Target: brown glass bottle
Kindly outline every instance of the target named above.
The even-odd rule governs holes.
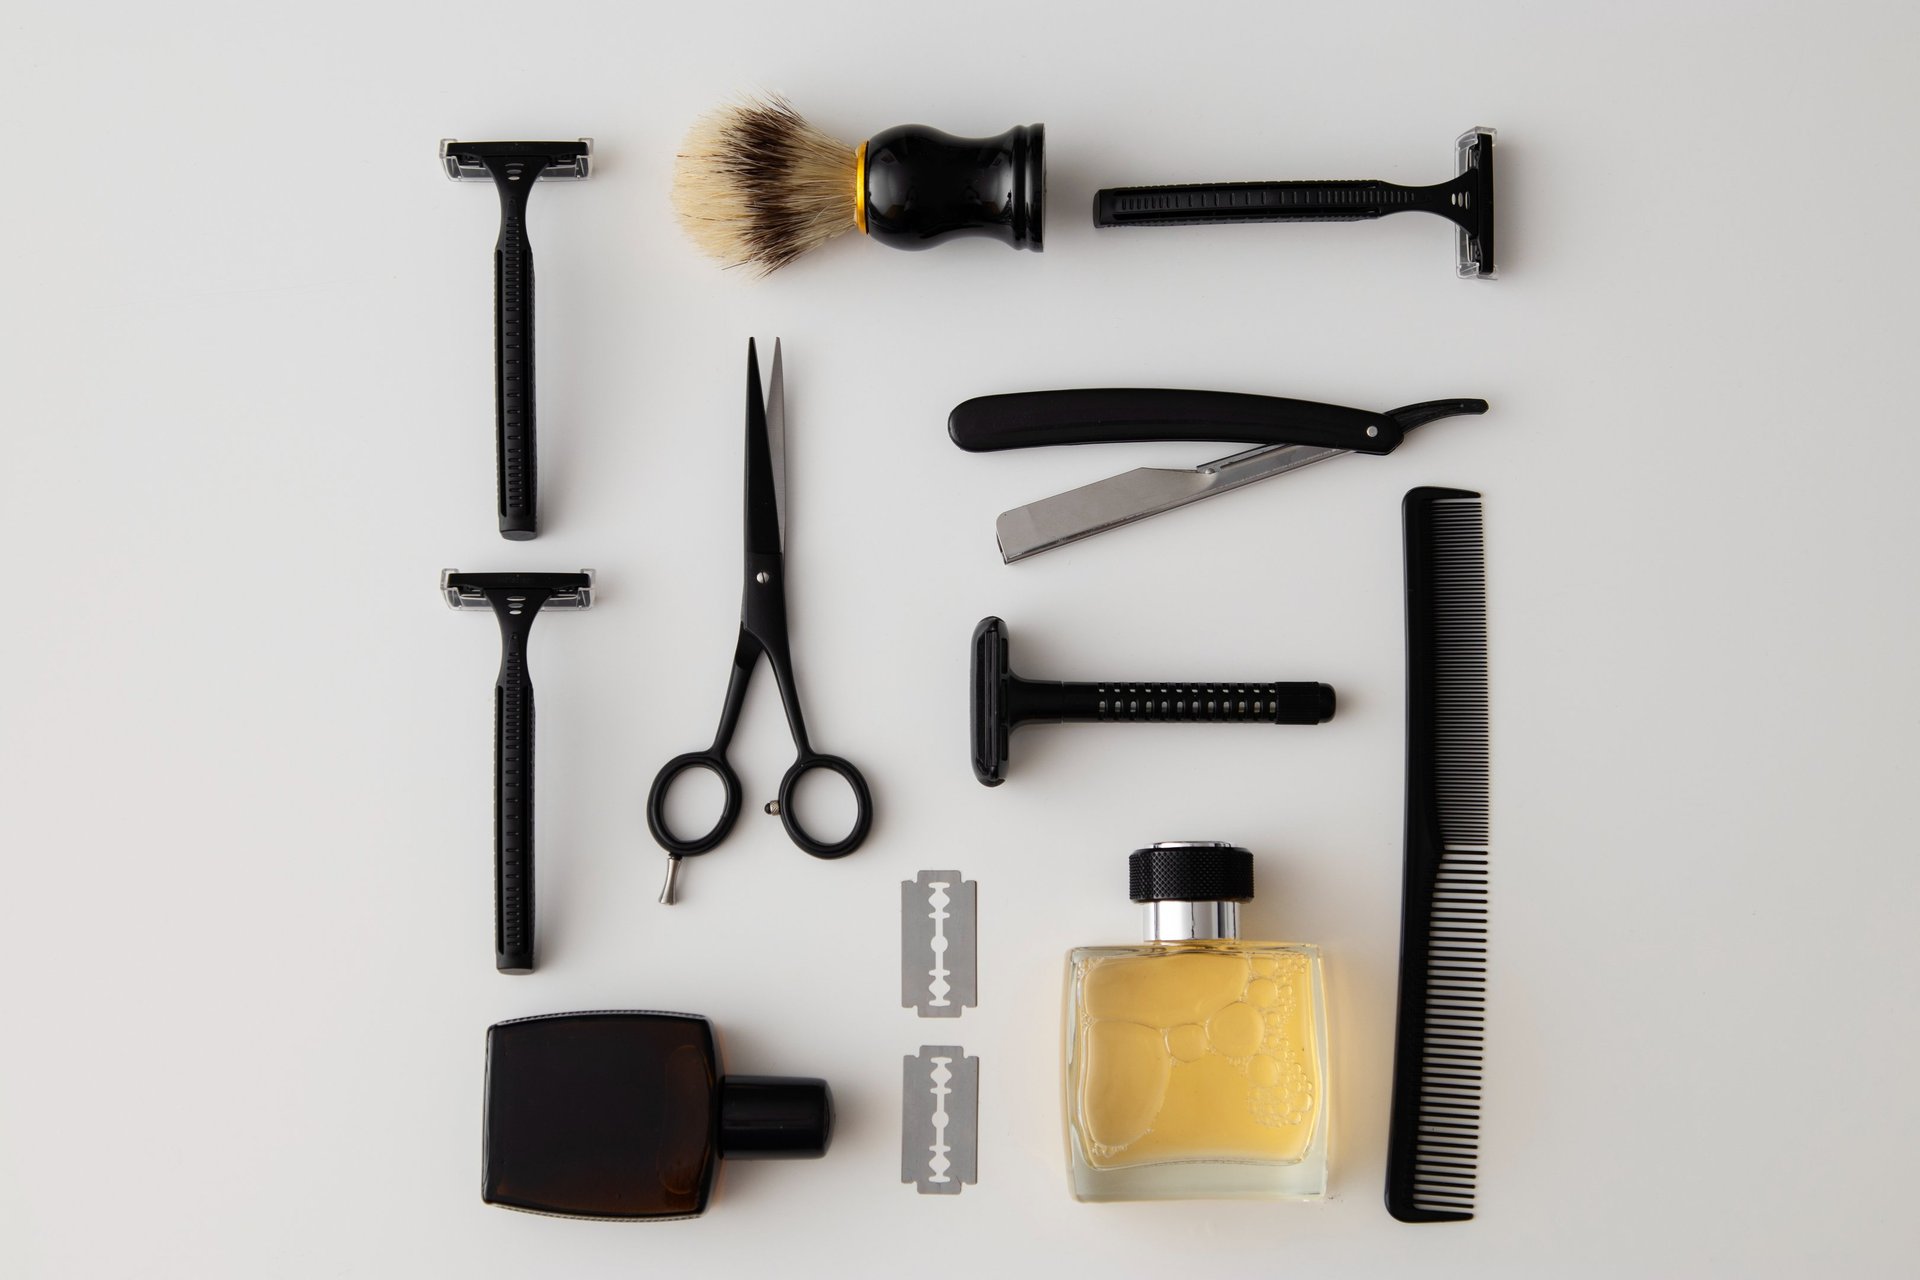
[[[825,1081],[805,1078],[722,1076],[711,1024],[700,1016],[655,1012],[598,1011],[527,1018],[496,1024],[488,1032],[483,1188],[485,1202],[537,1213],[590,1218],[657,1220],[698,1216],[706,1207],[721,1158],[808,1158],[823,1155],[831,1137],[833,1103]]]

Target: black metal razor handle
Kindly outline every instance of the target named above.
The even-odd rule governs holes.
[[[528,195],[538,174],[537,165],[504,162],[490,165],[501,201],[501,225],[495,251],[495,341],[497,502],[500,534],[511,540],[530,540],[537,534],[537,470],[534,357],[534,264],[525,221]]]
[[[1030,392],[976,397],[956,406],[949,419],[949,435],[960,449],[977,452],[1053,445],[1150,441],[1219,441],[1266,445],[1307,445],[1374,454],[1388,454],[1402,442],[1405,428],[1392,416],[1340,406],[1275,397],[1216,391],[1110,388]]]
[[[998,786],[1007,774],[1011,731],[1025,723],[1160,722],[1253,722],[1298,725],[1318,724],[1333,719],[1337,699],[1333,687],[1315,682],[1070,682],[1029,680],[1014,673],[1010,663],[1010,642],[1004,620],[989,616],[976,626],[971,643],[970,741],[975,778],[985,786]]]
[[[1025,706],[1029,719],[1040,723],[1049,720],[1089,722],[1225,722],[1315,725],[1333,718],[1336,694],[1330,685],[1314,682],[1239,683],[1132,683],[1031,682]]]
[[[1094,223],[1102,227],[1284,221],[1360,221],[1404,211],[1424,211],[1463,222],[1453,197],[1470,189],[1471,175],[1464,174],[1446,183],[1423,187],[1409,187],[1377,180],[1217,183],[1126,187],[1099,190],[1094,199]]]
[[[502,973],[528,973],[534,969],[535,910],[534,885],[535,812],[534,759],[535,737],[535,702],[525,654],[531,624],[538,607],[509,610],[503,603],[496,605],[502,628],[502,663],[495,689],[495,930],[496,968]]]

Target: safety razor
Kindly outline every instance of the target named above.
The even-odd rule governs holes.
[[[1466,279],[1495,279],[1494,128],[1474,127],[1456,139],[1456,175],[1451,181],[1426,187],[1409,187],[1378,180],[1223,183],[1111,188],[1096,192],[1093,220],[1098,227],[1144,226],[1283,221],[1364,221],[1403,211],[1422,211],[1446,217],[1458,230],[1457,275]]]
[[[449,178],[456,181],[491,181],[499,193],[502,221],[494,255],[497,503],[500,535],[511,540],[529,540],[537,535],[537,479],[534,314],[534,266],[526,225],[527,198],[536,180],[587,179],[591,168],[591,138],[565,142],[461,142],[445,138],[440,145],[440,159]]]
[[[590,569],[572,573],[464,573],[450,569],[441,574],[441,589],[448,605],[455,609],[491,609],[500,624],[502,659],[495,689],[494,780],[495,953],[499,972],[522,975],[534,970],[535,912],[534,881],[534,776],[535,704],[527,663],[527,646],[534,617],[543,609],[584,610],[592,605],[594,574]]]

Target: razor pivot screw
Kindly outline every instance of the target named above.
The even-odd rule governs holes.
[[[1196,722],[1255,722],[1285,724],[1318,724],[1333,718],[1336,694],[1330,685],[1312,682],[1246,683],[1141,683],[1137,682],[1077,683],[1026,680],[1011,671],[1006,625],[996,616],[979,622],[972,637],[971,736],[973,769],[981,784],[994,787],[1003,781],[1009,764],[1008,746],[1012,729],[1023,723],[1126,721]]]

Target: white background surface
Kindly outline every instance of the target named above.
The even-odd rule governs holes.
[[[5,1049],[0,1058],[0,1270],[19,1276],[1155,1275],[1909,1274],[1915,1249],[1914,666],[1915,10],[1897,5],[1548,6],[352,5],[24,5],[0,17],[0,118],[7,122],[6,446]],[[1141,841],[1232,837],[1261,856],[1250,934],[1319,941],[1330,955],[1336,1099],[1333,1198],[1320,1206],[1075,1206],[1065,1191],[1056,1104],[1058,965],[1067,946],[1135,938],[1122,858]],[[1421,482],[1486,491],[1493,613],[1495,910],[1482,1217],[1465,1227],[1406,1228],[1380,1208],[1397,928],[1402,729],[1399,496]],[[483,1028],[508,1016],[604,1006],[686,1008],[717,1020],[731,1070],[828,1076],[842,1124],[826,1161],[732,1166],[705,1220],[634,1229],[489,1209],[477,1197]],[[1044,120],[1052,172],[1044,255],[974,241],[911,256],[849,238],[767,282],[716,271],[681,239],[665,197],[675,144],[699,111],[747,89],[776,90],[849,141],[906,120],[977,134]],[[1133,383],[1263,391],[1379,408],[1441,396],[1486,396],[1489,416],[1427,427],[1390,459],[1346,459],[1007,568],[994,551],[995,512],[1145,461],[1196,463],[1208,450],[1159,446],[963,456],[942,430],[957,400],[998,390]],[[838,865],[807,860],[759,813],[789,755],[764,671],[736,749],[749,811],[666,911],[641,804],[654,769],[711,732],[737,615],[742,347],[749,333],[787,340],[794,646],[814,738],[871,774],[881,815],[868,847]],[[448,614],[433,587],[441,567],[599,570],[601,604],[538,624],[541,970],[496,977],[489,957],[489,618]],[[508,545],[493,534],[489,272],[496,198],[439,176],[436,139],[587,135],[599,143],[591,182],[536,190],[543,537]],[[1019,669],[1038,678],[1320,678],[1341,691],[1340,718],[1320,729],[1030,728],[999,791],[974,784],[964,750],[965,636],[983,613],[1008,617]],[[1102,183],[1277,177],[1444,179],[1458,131],[1500,128],[1500,281],[1456,281],[1451,230],[1435,220],[1095,234],[1085,211]],[[980,1184],[952,1201],[898,1185],[899,1057],[953,1037],[984,1060]],[[954,1027],[897,1009],[897,882],[948,865],[981,882],[981,1004]]]

